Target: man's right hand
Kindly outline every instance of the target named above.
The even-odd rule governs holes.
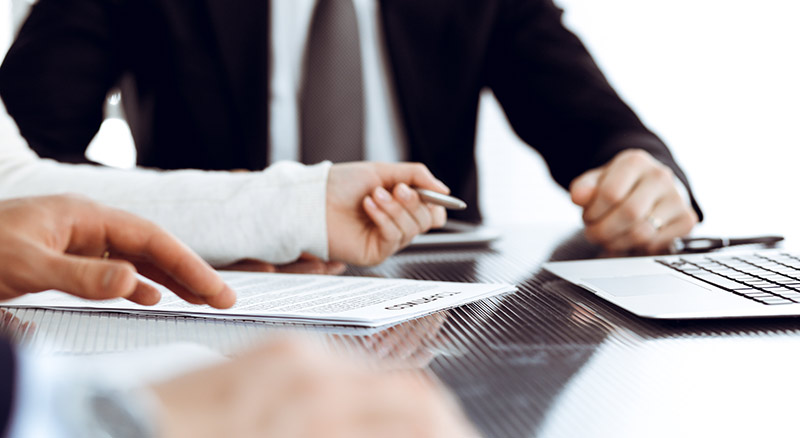
[[[422,201],[412,187],[427,189],[449,195],[449,188],[433,176],[424,165],[417,163],[382,163],[358,162],[337,164],[331,167],[328,179],[326,211],[330,260],[361,265],[375,265],[409,244],[414,237],[431,229],[442,227],[447,219],[444,207],[431,205]]]
[[[135,277],[137,272],[165,286],[190,303],[210,305],[219,308],[229,308],[235,303],[235,294],[212,268],[186,246],[155,224],[125,212],[100,205],[78,196],[50,196],[0,202],[0,300],[13,298],[27,293],[56,289],[84,298],[98,300],[122,297],[142,305],[153,305],[159,301],[160,295],[157,289]]]

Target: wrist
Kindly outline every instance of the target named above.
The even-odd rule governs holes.
[[[263,210],[269,216],[268,223],[273,224],[272,230],[278,234],[265,243],[279,250],[276,259],[261,258],[274,263],[287,263],[295,260],[301,253],[306,252],[324,260],[328,260],[327,200],[330,168],[332,164],[328,161],[309,166],[288,162],[275,163],[265,171],[265,176],[276,182],[280,190],[279,202],[270,205],[274,207],[280,207],[280,213],[276,213],[274,208]]]

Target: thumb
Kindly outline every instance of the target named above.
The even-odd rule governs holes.
[[[450,190],[448,186],[434,176],[428,168],[424,164],[418,163],[390,163],[378,168],[380,176],[384,183],[384,187],[393,187],[400,183],[404,183],[410,186],[432,190],[440,193],[449,194]]]
[[[586,172],[574,179],[570,185],[570,193],[572,202],[579,206],[583,207],[587,206],[594,197],[602,172],[602,168],[596,168]]]
[[[48,283],[48,288],[57,289],[78,297],[94,300],[99,300],[122,297],[128,297],[136,291],[138,284],[135,267],[128,262],[115,260],[105,260],[65,254],[60,254],[51,258],[47,264],[49,268]]]

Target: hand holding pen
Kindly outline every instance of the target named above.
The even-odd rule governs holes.
[[[466,208],[465,202],[446,195],[451,191],[444,183],[435,178],[425,166],[417,163],[385,163],[360,162],[356,163],[337,163],[330,167],[327,180],[326,213],[328,244],[327,259],[355,265],[373,265],[381,262],[393,253],[406,246],[416,235],[424,233],[433,228],[440,228],[445,224],[447,215],[445,208]]]

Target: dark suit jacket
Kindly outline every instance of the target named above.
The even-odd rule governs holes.
[[[16,360],[11,343],[0,335],[0,436],[6,436],[8,426],[10,422],[13,403],[14,385],[16,374]]]
[[[68,161],[83,161],[84,150],[101,123],[104,97],[111,88],[121,83],[126,111],[139,152],[139,164],[158,168],[261,169],[267,164],[268,130],[268,4],[263,0],[39,0],[0,70],[0,94],[32,147],[42,155]],[[561,11],[549,0],[380,0],[383,24],[401,112],[409,143],[411,160],[423,162],[471,206],[462,218],[478,220],[477,177],[474,152],[479,93],[486,88],[493,90],[518,135],[543,155],[555,180],[564,187],[583,171],[605,163],[621,150],[634,147],[646,149],[675,172],[688,188],[688,182],[663,143],[644,127],[632,111],[616,95],[579,40],[561,25]]]

